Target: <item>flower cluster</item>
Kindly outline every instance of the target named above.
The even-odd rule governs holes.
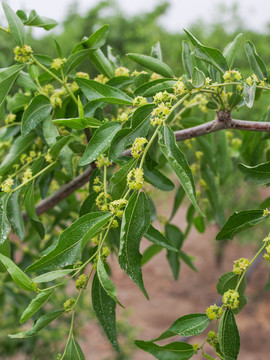
[[[29,167],[23,174],[22,182],[24,183],[28,181],[28,180],[32,178],[32,171]]]
[[[253,74],[246,79],[246,83],[251,86],[254,84],[254,80],[256,83],[260,81],[259,80],[255,74]]]
[[[154,74],[153,72],[150,78],[152,80],[157,80],[162,78],[162,76],[161,75],[154,72]]]
[[[153,99],[153,100],[156,106],[157,105],[163,103],[168,107],[171,108],[172,104],[173,101],[176,100],[176,96],[172,94],[170,94],[166,91],[162,91],[164,92],[160,92],[156,93]]]
[[[14,58],[15,61],[20,62],[22,63],[27,62],[32,60],[32,55],[33,51],[31,47],[32,46],[26,45],[21,46],[23,47],[16,46],[14,50],[15,57]]]
[[[63,67],[66,62],[66,58],[57,58],[53,59],[53,60],[51,64],[51,68],[56,69],[54,70],[58,70]]]
[[[107,211],[109,210],[108,201],[109,199],[110,201],[111,197],[108,193],[102,192],[101,192],[96,199],[96,204],[101,211]]]
[[[153,127],[157,125],[163,125],[167,118],[170,113],[170,108],[163,103],[161,103],[152,111],[151,116],[151,120],[150,120]]]
[[[234,290],[227,290],[223,295],[222,301],[223,301],[224,306],[225,306],[230,309],[235,309],[238,307],[239,303],[239,295],[238,291]]]
[[[269,235],[262,241],[266,243],[266,247],[265,248],[266,252],[263,257],[267,260],[270,260],[270,235]],[[268,209],[266,209],[268,212],[267,216],[269,213]]]
[[[77,301],[73,298],[69,298],[71,299],[66,300],[63,305],[64,308],[66,313],[70,312],[73,308],[76,302]]]
[[[234,261],[233,272],[235,274],[240,275],[243,271],[249,267],[250,263],[248,259],[244,258],[237,259],[239,260]]]
[[[66,89],[64,88],[60,88],[62,89],[58,89],[54,90],[50,98],[50,102],[53,108],[57,107],[57,106],[61,108],[63,103],[62,98],[65,94],[66,96]]]
[[[268,208],[267,208],[263,210],[263,217],[268,216],[270,214],[270,210],[269,212]],[[264,241],[268,241],[268,237],[264,239]]]
[[[126,112],[122,112],[117,118],[117,121],[121,122],[122,124],[126,122],[127,120],[128,122],[129,117],[128,119],[128,114]]]
[[[133,101],[133,106],[137,106],[138,107],[143,106],[148,104],[147,99],[145,97],[141,96],[138,96],[134,98]]]
[[[8,114],[8,115],[5,120],[5,123],[6,125],[11,124],[16,120],[16,114]]]
[[[208,342],[210,346],[214,346],[214,347],[218,346],[219,343],[218,338],[218,334],[217,334],[213,331],[209,331],[207,335],[207,342]]]
[[[116,215],[117,217],[121,218],[123,215],[123,211],[128,202],[126,199],[118,199],[120,200],[115,200],[110,203],[109,205],[109,209],[111,213]]]
[[[144,145],[144,144],[148,143],[147,139],[143,137],[139,137],[141,138],[136,138],[134,142],[133,143],[131,150],[131,154],[135,159],[139,158],[143,151]]]
[[[13,183],[14,185],[14,180],[12,178],[8,177],[1,185],[1,191],[5,192],[6,193],[10,192],[12,189]]]
[[[181,80],[178,80],[176,84],[174,86],[174,94],[176,95],[180,95],[184,94],[187,90],[184,84]]]
[[[185,100],[183,104],[185,108],[186,107],[191,107],[197,105],[198,105],[201,111],[203,112],[207,112],[208,111],[208,107],[207,109],[206,105],[208,103],[208,99],[205,95],[201,94],[196,94],[194,97],[189,100]]]
[[[109,81],[109,78],[108,78],[102,74],[98,74],[100,75],[96,75],[98,76],[94,78],[94,81],[96,81],[100,83],[104,84]]]
[[[129,74],[130,70],[128,68],[124,67],[120,67],[116,69],[115,70],[115,75],[116,77],[121,76],[129,76]]]
[[[97,193],[101,192],[103,189],[103,184],[100,180],[99,177],[96,177],[93,182],[94,183],[93,190]]]
[[[144,180],[144,176],[143,178],[144,172],[143,174],[143,169],[137,168],[130,171],[127,176],[127,182],[130,190],[139,190],[143,186]]]
[[[142,71],[134,70],[131,75],[132,77],[136,77],[142,74],[149,74],[145,71]]]
[[[100,155],[97,159],[95,163],[98,169],[99,168],[100,168],[104,166],[109,166],[113,163],[109,161],[108,157],[104,157],[104,155]]]
[[[206,309],[206,314],[210,320],[213,320],[221,318],[221,317],[223,313],[223,309],[215,304],[213,305],[212,305]]]
[[[77,72],[76,75],[76,77],[82,78],[89,79],[89,74],[84,72]]]
[[[51,154],[49,152],[47,153],[46,153],[44,157],[46,161],[46,162],[50,163],[54,162],[53,161]]]
[[[87,276],[85,274],[81,274],[76,281],[75,284],[76,289],[80,290],[84,288],[84,287],[87,283]]]
[[[234,80],[240,81],[242,78],[242,76],[240,72],[236,70],[230,70],[226,71],[223,75],[223,78],[225,82],[230,82]]]
[[[46,84],[46,85],[41,87],[38,92],[41,94],[42,94],[48,97],[54,92],[54,86],[50,84]]]

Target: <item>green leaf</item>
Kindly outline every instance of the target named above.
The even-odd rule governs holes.
[[[13,166],[14,164],[18,163],[20,158],[22,154],[27,152],[28,149],[32,144],[36,137],[36,135],[32,133],[25,136],[20,136],[15,140],[10,149],[7,155],[0,165],[0,176],[2,176],[8,172]]]
[[[79,162],[79,165],[82,166],[86,165],[94,161],[108,149],[114,137],[121,127],[121,125],[117,122],[109,122],[104,124],[97,129],[89,142],[83,155]]]
[[[56,247],[27,268],[27,272],[32,271],[43,270],[72,265],[81,258],[81,252],[86,242],[96,235],[99,231],[108,221],[111,216],[111,213],[101,212],[97,212],[83,215],[60,234]]]
[[[147,231],[144,235],[145,238],[155,244],[174,252],[178,252],[178,250],[172,242],[163,235],[162,234],[159,230],[155,229],[152,225],[150,225]]]
[[[7,217],[7,205],[11,194],[9,193],[4,194],[6,195],[1,196],[0,201],[0,244],[4,243],[7,239],[10,231],[11,230],[11,226],[9,221]]]
[[[161,246],[154,244],[152,245],[151,245],[143,252],[142,256],[142,260],[141,262],[142,266],[146,264],[149,261],[156,255],[160,252],[161,252],[163,248]]]
[[[121,306],[123,307],[123,305],[118,301],[117,296],[117,290],[114,284],[110,278],[108,276],[106,270],[102,261],[99,256],[99,258],[97,264],[97,275],[100,283],[103,288],[110,297],[117,303]]]
[[[240,171],[250,179],[256,183],[261,185],[265,185],[269,183],[270,183],[270,161],[268,162],[262,163],[255,166],[249,166],[242,164],[238,164],[237,166]]]
[[[25,65],[23,64],[19,64],[21,65],[14,65],[7,68],[0,69],[0,86],[1,90],[0,95],[0,107],[1,107],[3,103],[13,84],[18,76],[20,72],[24,67]]]
[[[9,239],[7,239],[2,243],[0,245],[0,254],[2,254],[8,258],[10,258],[11,254],[11,247]],[[6,272],[6,269],[0,260],[0,273],[2,273]]]
[[[242,41],[243,35],[243,33],[239,33],[234,39],[232,42],[227,45],[223,52],[223,54],[227,62],[230,69],[232,68],[236,53],[239,48]]]
[[[24,222],[21,209],[20,204],[19,192],[17,191],[10,195],[10,197],[7,206],[7,211],[10,222],[12,224],[13,230],[20,239],[23,240],[24,236],[25,227],[24,226]],[[17,180],[14,185],[16,186],[20,184]],[[1,213],[2,208],[0,212]]]
[[[169,127],[165,125],[160,131],[159,136],[159,143],[162,151],[164,155],[174,171],[178,178],[181,184],[191,201],[193,205],[201,215],[203,215],[201,211],[198,206],[196,199],[196,191],[193,177],[185,156],[178,147],[176,143],[175,137],[173,131]]]
[[[29,218],[32,225],[38,233],[41,239],[43,239],[45,235],[45,228],[43,224],[39,218],[36,213],[35,205],[34,192],[34,181],[32,181],[31,185],[30,183],[25,194],[25,208],[28,219]]]
[[[219,345],[223,355],[224,355],[225,359],[232,360],[237,360],[240,348],[240,339],[238,330],[236,322],[233,313],[230,309],[226,309],[220,321],[219,328]]]
[[[164,79],[158,79],[144,83],[137,88],[135,89],[134,94],[136,96],[140,95],[143,96],[152,96],[156,94],[157,92],[162,91],[166,91],[164,90],[170,91],[170,89],[173,89],[174,85],[178,82],[175,80],[170,80],[166,79],[162,78]]]
[[[108,190],[111,195],[113,199],[120,199],[122,196],[126,188],[127,184],[127,174],[136,166],[137,160],[132,158],[129,162],[119,168],[118,172],[117,170],[110,179],[109,187]]]
[[[127,55],[130,59],[139,64],[165,77],[173,78],[174,76],[173,72],[172,71],[169,66],[162,61],[153,57],[145,55],[138,54],[132,53],[127,54]]]
[[[36,12],[35,10],[31,10],[28,19],[24,20],[22,18],[24,25],[30,26],[39,27],[43,28],[48,31],[49,30],[55,27],[58,23],[54,20],[50,18],[44,17],[39,16]]]
[[[192,69],[193,69],[190,57],[191,51],[189,43],[187,41],[183,40],[182,43],[182,61],[184,68],[184,69],[188,76],[188,78],[192,78]]]
[[[156,168],[152,169],[154,170],[150,170],[146,167],[148,166],[146,164],[143,169],[144,171],[144,177],[146,181],[154,186],[154,187],[163,191],[172,191],[174,188],[174,183]]]
[[[49,150],[49,152],[51,155],[53,159],[57,159],[61,151],[66,145],[72,141],[74,141],[74,137],[71,135],[65,135],[67,136],[62,136],[58,137],[56,142],[53,144]]]
[[[192,84],[194,87],[195,88],[199,88],[203,86],[204,86],[205,82],[205,76],[203,72],[196,67],[193,68],[192,77]]]
[[[222,73],[223,73],[228,70],[228,65],[226,60],[220,50],[202,45],[190,32],[184,29],[184,30],[188,36],[189,39],[195,47],[195,56],[203,60],[208,63],[209,63]]]
[[[54,310],[43,315],[38,319],[30,330],[18,333],[13,335],[9,335],[10,338],[15,339],[20,339],[29,338],[35,335],[36,334],[50,323],[56,319],[64,313],[65,312],[64,308],[59,310]]]
[[[17,15],[10,7],[6,2],[2,2],[2,6],[4,10],[9,26],[12,37],[17,45],[21,47],[25,44],[26,40],[26,34],[24,26],[21,20]]]
[[[185,191],[182,186],[179,186],[177,190],[174,198],[174,202],[172,212],[169,220],[172,220],[174,216],[179,208],[185,196]]]
[[[36,291],[36,285],[19,267],[10,259],[4,255],[0,253],[0,260],[12,278],[14,282],[18,285],[23,289],[29,291]]]
[[[72,336],[68,343],[65,356],[64,359],[67,360],[85,360],[84,354],[83,353],[77,341],[75,340],[73,336]]]
[[[109,25],[105,24],[94,33],[89,38],[85,39],[75,46],[75,47],[72,51],[72,53],[75,53],[86,48],[97,49],[103,46],[106,42],[109,30]]]
[[[116,159],[123,153],[125,149],[133,143],[136,138],[142,136],[146,136],[148,132],[148,129],[150,125],[150,117],[153,110],[154,106],[153,104],[149,104],[138,108],[133,113],[131,121],[132,123],[131,128],[125,128],[120,130],[115,137],[112,142],[110,149],[109,155],[110,159]]]
[[[32,317],[48,300],[52,294],[53,294],[54,290],[47,290],[39,293],[30,303],[24,311],[20,319],[20,323],[23,323]]]
[[[142,276],[141,263],[141,255],[139,251],[139,248],[142,237],[147,231],[151,222],[151,216],[146,195],[142,192],[134,192],[130,198],[124,212],[122,221],[120,237],[120,245],[118,257],[120,266],[127,274],[138,286],[148,299],[148,295],[144,287]]]
[[[119,352],[119,347],[117,339],[116,331],[115,310],[116,305],[115,301],[111,298],[103,288],[99,281],[97,274],[95,274],[92,285],[92,302],[93,308],[98,319],[104,331],[112,345]]]
[[[193,271],[198,272],[198,269],[194,266],[193,261],[194,258],[191,256],[187,254],[181,250],[179,250],[179,258],[185,262]]]
[[[238,93],[233,93],[230,97],[228,103],[228,104],[230,108],[231,109],[235,108],[242,100],[242,96]]]
[[[179,228],[173,224],[167,223],[165,227],[165,231],[166,237],[171,243],[173,243],[176,249],[180,250],[181,247],[184,239],[183,234]],[[168,251],[167,254],[167,259],[171,268],[173,275],[174,279],[177,280],[179,275],[180,268],[179,253],[171,252],[173,251]]]
[[[87,49],[80,51],[70,55],[67,59],[67,60],[64,67],[64,73],[67,75],[74,69],[84,60],[95,50],[93,49]]]
[[[151,342],[142,341],[136,340],[135,343],[139,348],[151,354],[159,360],[187,360],[191,358],[194,354],[193,346],[189,344],[184,342],[174,342],[164,346],[159,346]]]
[[[53,122],[55,124],[68,127],[74,129],[78,130],[82,130],[89,127],[90,128],[97,128],[101,126],[102,124],[100,121],[92,117],[86,117],[80,118],[81,117],[77,118],[59,119],[53,120]]]
[[[244,99],[245,103],[248,108],[252,108],[254,103],[256,92],[256,82],[254,81],[253,85],[250,85],[246,83],[244,85]]]
[[[49,115],[52,109],[49,98],[41,94],[34,97],[25,111],[22,118],[22,135],[26,135],[33,129]]]
[[[187,336],[187,337],[201,334],[209,325],[210,323],[211,322],[206,314],[198,313],[196,314],[191,314],[183,316],[178,319],[164,332],[157,338],[152,340],[153,342],[158,341],[174,336],[178,335],[181,336]]]
[[[36,283],[40,283],[49,282],[65,276],[69,274],[75,270],[73,269],[66,269],[62,270],[57,270],[49,272],[33,278],[33,281]]]
[[[29,74],[23,71],[21,71],[18,77],[16,82],[18,85],[23,87],[27,90],[31,90],[36,91],[38,90],[38,86],[37,85],[33,80]],[[31,98],[31,94],[30,97],[28,94],[28,98]],[[19,94],[18,92],[17,94]]]
[[[91,61],[98,71],[103,74],[107,77],[110,78],[114,77],[114,68],[112,64],[104,54],[101,49],[99,49],[89,55]]]
[[[265,78],[268,82],[268,75],[266,67],[263,61],[259,56],[254,45],[251,41],[246,41],[245,46],[246,55],[247,55],[250,66],[259,80],[263,81]]]
[[[249,228],[257,225],[265,221],[268,217],[269,216],[263,216],[263,210],[248,210],[246,211],[236,212],[232,215],[230,217],[217,235],[215,240],[220,240],[233,239],[234,236],[238,233]]]
[[[108,85],[99,83],[99,82],[93,80],[81,78],[76,78],[76,81],[86,97],[89,101],[98,100],[108,103],[123,105],[132,105],[133,101],[131,97],[124,92],[118,89]]]

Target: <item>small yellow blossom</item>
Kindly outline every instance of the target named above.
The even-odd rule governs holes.
[[[231,290],[226,291],[223,295],[223,296],[222,300],[224,305],[230,309],[235,309],[238,307],[239,303],[239,295],[238,291],[229,289]]]
[[[56,69],[54,70],[58,70],[63,67],[66,62],[66,58],[57,58],[53,59],[53,60],[51,64],[51,68]]]
[[[77,72],[76,75],[76,77],[82,78],[89,79],[89,74],[84,72]]]
[[[152,80],[156,80],[162,78],[162,76],[160,74],[154,73],[152,74],[150,79]]]
[[[147,74],[147,72],[145,71],[140,71],[134,70],[131,75],[132,77],[136,77],[142,74]]]
[[[31,47],[32,46],[26,45],[21,46],[23,47],[16,46],[14,50],[15,57],[14,58],[15,61],[23,63],[26,62],[31,61],[33,51]]]
[[[110,201],[111,197],[108,193],[101,192],[96,199],[96,204],[100,210],[104,211],[108,211],[109,210],[108,201],[109,199]]]
[[[150,121],[151,121],[152,126],[161,125],[162,125],[167,118],[170,113],[170,108],[163,103],[161,103],[152,111],[151,116],[152,116]]]
[[[111,252],[109,248],[108,247],[104,247],[103,249],[102,256],[106,258],[108,257]]]
[[[157,105],[161,103],[164,103],[167,107],[171,108],[172,104],[173,101],[176,100],[176,96],[172,94],[170,94],[166,91],[162,91],[164,92],[160,92],[156,93],[153,99],[154,103]]]
[[[23,174],[22,182],[24,183],[28,181],[28,180],[32,178],[32,171],[29,167]]]
[[[131,151],[131,155],[135,158],[139,158],[143,151],[144,145],[144,144],[148,143],[147,139],[142,137],[138,138],[137,137],[133,143]]]
[[[12,178],[8,177],[1,185],[1,191],[5,192],[6,193],[10,192],[12,189],[13,183],[14,185],[14,180]]]
[[[187,90],[183,82],[179,80],[174,86],[174,91],[175,95],[180,95],[184,94]]]
[[[73,298],[69,298],[71,299],[66,300],[63,305],[64,308],[66,312],[70,312],[73,308],[76,302],[77,301]]]
[[[236,151],[240,149],[242,145],[242,140],[239,138],[233,138],[231,141],[232,146],[235,151],[236,149]]]
[[[148,103],[146,98],[141,96],[138,96],[134,98],[133,101],[133,106],[137,106],[138,107],[143,106],[148,104]]]
[[[5,120],[5,124],[8,124],[6,125],[13,123],[16,119],[16,114],[8,114],[8,115]]]
[[[270,212],[267,207],[266,209],[264,209],[263,213],[263,217],[268,216],[270,213]]]
[[[215,304],[213,305],[212,305],[206,309],[206,314],[210,320],[220,319],[219,318],[221,317],[223,313],[223,309]]]
[[[118,117],[117,120],[121,122],[122,123],[126,123],[124,122],[128,121],[128,114],[126,112],[122,112]]]
[[[233,273],[234,273],[238,275],[240,275],[245,269],[249,267],[250,263],[248,259],[244,258],[241,258],[239,259],[235,261],[234,260]]]
[[[100,168],[104,166],[110,166],[112,164],[109,160],[108,157],[104,157],[104,155],[101,155],[97,158],[96,163],[95,161],[97,167]]]
[[[143,174],[143,169],[137,168],[130,171],[127,176],[127,181],[128,185],[131,190],[138,190],[143,186],[144,180],[144,176],[143,178],[144,172]]]
[[[80,290],[84,288],[87,283],[87,276],[85,274],[81,274],[76,281],[75,284],[76,289]]]
[[[120,200],[115,200],[110,203],[109,205],[109,209],[111,213],[116,215],[117,217],[121,218],[123,215],[123,211],[128,202],[126,199],[118,199]]]
[[[49,84],[46,85],[41,87],[39,91],[39,93],[46,95],[44,96],[49,96],[53,93],[54,89],[53,85]]]
[[[94,81],[96,81],[100,83],[104,84],[110,80],[105,76],[103,74],[99,74],[98,76],[94,78]]]
[[[234,80],[235,78],[238,82],[239,81],[242,79],[242,76],[240,72],[236,70],[230,70],[226,71],[223,75],[223,78],[225,82],[229,82]]]
[[[115,74],[116,78],[118,76],[129,76],[129,74],[130,70],[128,68],[124,67],[120,67],[116,69],[115,70]]]
[[[53,161],[52,157],[50,153],[46,153],[48,154],[45,154],[45,157],[44,155],[46,162],[50,163],[54,162]]]

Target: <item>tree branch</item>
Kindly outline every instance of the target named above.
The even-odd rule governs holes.
[[[232,119],[229,112],[221,111],[217,113],[217,119],[208,122],[191,128],[181,130],[174,132],[176,141],[180,141],[204,135],[224,129],[229,129],[253,131],[266,132],[270,132],[270,122],[261,122]],[[83,173],[68,183],[64,185],[54,194],[48,198],[41,201],[36,207],[36,211],[38,215],[42,214],[50,209],[81,187],[86,184],[90,176],[94,169],[94,165],[92,163],[89,168]],[[128,149],[122,153],[122,156],[131,156],[131,149]],[[26,215],[24,212],[24,219],[26,219]]]

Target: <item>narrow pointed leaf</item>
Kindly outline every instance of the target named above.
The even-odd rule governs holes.
[[[160,246],[155,244],[152,244],[143,252],[142,257],[142,266],[146,264],[148,262],[156,255],[164,249]]]
[[[142,256],[139,251],[139,248],[142,237],[147,231],[151,222],[151,216],[146,195],[142,192],[140,193],[134,192],[130,198],[128,204],[125,209],[122,221],[120,237],[120,246],[118,258],[120,266],[138,286],[148,299],[148,295],[144,287],[142,276],[141,261]]]
[[[46,290],[48,291],[43,291],[38,294],[30,303],[24,311],[20,319],[20,323],[23,323],[29,319],[46,303],[49,299],[52,294],[53,294],[54,290]]]
[[[43,95],[36,95],[31,101],[29,105],[25,111],[22,118],[22,135],[26,135],[33,129],[41,122],[47,118],[47,117],[50,113],[52,109],[49,98]]]
[[[0,96],[0,107],[1,107],[3,103],[13,84],[18,76],[20,72],[24,67],[26,65],[22,64],[19,64],[21,65],[14,65],[8,68],[6,68],[0,69],[0,89],[1,87]]]
[[[88,127],[93,128],[97,128],[101,126],[102,124],[100,121],[94,118],[90,117],[86,117],[80,118],[79,116],[79,118],[59,119],[53,120],[53,124],[54,123],[58,125],[65,126],[74,129],[78,130],[82,130]]]
[[[184,40],[182,42],[182,61],[186,74],[187,72],[188,78],[191,78],[192,76],[192,71],[193,67],[192,65],[190,56],[191,52],[190,46],[188,42]]]
[[[132,105],[133,101],[131,97],[124,92],[118,89],[108,85],[99,83],[99,82],[93,80],[80,78],[76,78],[76,81],[86,97],[90,101],[95,100],[99,100],[103,102],[122,105]]]
[[[104,226],[111,216],[111,213],[99,212],[87,214],[81,217],[72,224],[64,231],[63,231],[58,240],[56,247],[27,268],[27,272],[32,271],[51,269],[58,267],[59,268],[76,263],[81,257],[81,251],[86,242],[96,235],[100,229]]]
[[[26,40],[26,34],[24,26],[21,20],[18,16],[11,8],[6,2],[2,2],[2,6],[4,10],[9,26],[12,37],[17,45],[21,47],[25,44]]]
[[[121,127],[120,123],[114,122],[109,122],[104,124],[98,128],[89,142],[83,155],[79,162],[79,165],[82,166],[86,165],[94,161],[108,149],[114,137]]]
[[[10,197],[7,206],[7,211],[10,222],[12,224],[13,230],[20,239],[23,240],[24,236],[24,232],[25,230],[23,217],[22,212],[20,205],[20,201],[19,192],[17,191],[10,195]],[[15,182],[14,185],[15,186],[19,185],[19,182]],[[1,236],[0,241],[1,243],[1,240],[2,236]],[[0,209],[0,213],[1,215],[1,211]]]
[[[64,73],[67,75],[74,69],[91,54],[94,50],[95,49],[85,49],[72,54],[68,57],[64,67]]]
[[[74,137],[70,135],[65,135],[67,136],[62,136],[58,138],[57,139],[57,140],[50,148],[49,152],[53,159],[57,159],[62,149],[68,144],[72,141],[74,141]]]
[[[132,158],[129,162],[119,168],[118,172],[117,170],[110,179],[109,188],[108,190],[111,195],[113,199],[120,199],[122,196],[126,188],[127,184],[127,174],[135,167],[137,160]]]
[[[37,287],[35,283],[9,258],[2,254],[0,254],[0,260],[16,284],[20,286],[23,289],[29,291],[35,291]]]
[[[92,302],[93,308],[98,319],[100,324],[112,345],[119,352],[119,347],[117,339],[116,330],[115,309],[116,305],[115,301],[111,298],[103,288],[99,281],[97,274],[94,277],[92,285]]]
[[[10,231],[11,230],[11,226],[9,221],[7,217],[7,205],[11,194],[9,193],[7,193],[1,197],[0,200],[0,244],[4,243],[7,239]]]
[[[220,321],[219,328],[219,345],[223,355],[224,355],[225,359],[232,360],[237,360],[240,348],[240,338],[233,312],[229,309],[226,309]]]
[[[241,44],[243,36],[243,33],[239,33],[234,39],[232,42],[227,45],[223,52],[223,54],[227,62],[230,69],[232,68],[235,57],[236,54]]]
[[[19,162],[20,156],[24,153],[26,153],[28,149],[32,144],[35,138],[36,138],[35,134],[29,134],[25,136],[19,136],[14,142],[11,147],[9,152],[0,166],[0,176],[2,176],[8,172],[13,166],[14,164]]]
[[[132,53],[127,54],[127,55],[130,59],[146,68],[151,70],[165,77],[171,78],[175,76],[169,66],[162,61],[158,59],[154,58],[150,56]]]
[[[201,334],[209,325],[211,321],[209,319],[207,315],[205,314],[197,313],[199,314],[191,314],[183,316],[178,319],[164,332],[157,338],[152,340],[154,342],[158,341],[174,336],[178,335],[181,336],[187,336],[187,337]]]
[[[263,81],[265,78],[268,82],[268,75],[266,67],[263,61],[259,56],[254,45],[251,41],[246,41],[245,45],[246,55],[247,55],[250,66],[259,80]]]
[[[34,190],[34,181],[32,181],[32,183],[28,185],[27,192],[26,190],[25,197],[25,208],[28,219],[29,218],[32,225],[38,233],[41,239],[43,239],[45,235],[45,228],[43,224],[37,215],[35,207]]]
[[[191,171],[189,167],[185,156],[178,147],[175,140],[175,137],[172,130],[168,126],[163,126],[159,134],[159,143],[162,151],[181,183],[181,184],[191,201],[193,205],[202,216],[202,213],[198,206],[196,199],[196,193],[194,181]]]
[[[91,48],[92,49],[97,49],[103,46],[106,42],[107,37],[109,30],[109,25],[105,24],[100,28],[93,34],[88,38],[82,41],[78,44],[76,45],[72,51],[72,53],[75,53],[79,51],[87,48],[87,49]]]
[[[13,335],[9,335],[10,338],[15,339],[23,339],[32,337],[45,327],[64,313],[65,312],[64,308],[59,310],[54,310],[43,315],[38,319],[30,330],[18,333]]]
[[[221,240],[232,239],[238,233],[249,228],[257,225],[265,221],[269,216],[263,216],[263,210],[257,210],[251,210],[236,212],[232,215],[230,217],[217,235],[215,240]]]
[[[142,341],[136,340],[135,343],[139,348],[149,353],[159,360],[188,360],[194,355],[194,351],[192,345],[182,342],[174,342],[164,346],[159,346],[151,342]]]
[[[144,235],[145,238],[155,244],[174,252],[178,252],[178,250],[173,243],[164,236],[160,231],[156,229],[151,225],[150,225],[147,231]]]
[[[75,270],[73,269],[66,269],[62,270],[57,270],[49,272],[33,278],[33,281],[36,283],[40,283],[49,282],[63,277],[69,274]]]
[[[262,163],[255,166],[249,166],[242,164],[238,164],[237,166],[240,171],[250,179],[256,183],[261,185],[265,185],[269,183],[270,183],[270,162],[264,162],[266,163]]]
[[[84,355],[77,341],[72,337],[69,341],[68,344],[66,351],[65,358],[63,359],[68,360],[85,360],[85,359]]]
[[[172,191],[174,188],[174,183],[156,168],[152,169],[154,170],[149,170],[145,164],[144,169],[144,174],[145,180],[151,184],[158,189],[162,190],[163,191]]]
[[[99,49],[94,52],[90,53],[90,57],[89,55],[91,61],[98,71],[103,74],[107,77],[110,78],[114,77],[114,67],[107,57],[104,54],[101,49]]]
[[[123,307],[123,305],[118,301],[117,296],[117,290],[114,284],[110,278],[109,278],[103,263],[101,259],[99,257],[97,264],[97,273],[99,281],[101,285],[108,295],[117,303],[121,306]]]
[[[27,20],[23,20],[24,25],[30,26],[39,27],[43,28],[48,31],[49,30],[53,28],[58,24],[57,21],[54,20],[50,18],[44,17],[39,16],[36,12],[35,10],[31,10],[31,11]]]

